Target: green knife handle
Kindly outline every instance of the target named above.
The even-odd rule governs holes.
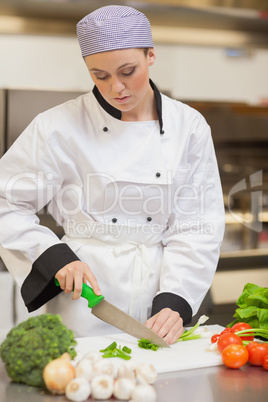
[[[82,285],[82,290],[81,297],[84,297],[88,302],[88,307],[91,308],[92,308],[98,304],[104,297],[103,295],[98,296],[96,295],[91,287],[84,283]],[[57,279],[55,277],[54,279],[56,286],[60,286],[60,285]]]

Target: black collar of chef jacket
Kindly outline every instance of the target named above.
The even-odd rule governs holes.
[[[115,108],[111,105],[104,99],[99,91],[96,86],[94,86],[93,91],[93,93],[98,102],[105,111],[113,117],[117,119],[121,120],[122,116],[122,115],[121,111]],[[160,134],[164,133],[163,127],[162,112],[162,102],[161,95],[159,91],[156,86],[151,79],[149,81],[152,88],[154,92],[156,103],[157,113],[159,122],[160,130]]]

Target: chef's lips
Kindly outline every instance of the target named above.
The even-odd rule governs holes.
[[[92,288],[84,283],[83,282],[81,297],[84,297],[88,302],[88,307],[92,309],[92,314],[109,324],[138,339],[144,338],[149,340],[154,343],[160,347],[170,347],[167,342],[166,342],[157,334],[140,322],[118,308],[105,300],[103,295],[98,296],[94,293]],[[55,278],[55,284],[59,287],[59,282]]]

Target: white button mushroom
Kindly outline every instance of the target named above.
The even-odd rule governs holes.
[[[130,399],[135,386],[134,382],[130,379],[126,378],[118,378],[115,382],[114,386],[114,390],[113,393],[114,397],[120,400],[128,400]]]
[[[94,364],[98,361],[102,360],[102,354],[99,352],[89,352],[85,354],[82,359],[84,360],[84,359],[88,360],[92,362],[92,364]]]
[[[133,364],[129,364],[129,362],[128,362],[121,364],[118,368],[117,374],[117,378],[126,378],[132,380],[135,384],[136,382],[135,365]]]
[[[146,384],[148,385],[141,384],[139,385],[137,385],[134,389],[131,396],[132,397],[131,402],[155,402],[157,397],[155,389],[152,385]]]
[[[144,363],[140,363],[142,364],[138,364],[135,369],[137,377],[141,377],[149,384],[153,384],[157,379],[157,373],[154,366],[152,364]]]
[[[104,374],[108,375],[112,377],[115,377],[116,373],[115,367],[111,361],[107,361],[107,359],[102,359],[104,360],[97,361],[93,366],[93,372],[94,376],[102,374]]]
[[[89,383],[85,378],[79,377],[81,378],[75,378],[71,381],[68,384],[65,391],[65,394],[67,398],[68,399],[75,402],[82,402],[87,400],[90,395],[91,391],[91,388]]]
[[[112,396],[113,392],[113,381],[114,381],[112,377],[106,374],[100,374],[102,375],[98,375],[92,379],[91,384],[91,390],[93,398],[101,400],[109,399]]]
[[[76,377],[80,377],[84,378],[88,381],[92,381],[91,380],[93,377],[93,365],[91,361],[92,360],[85,359],[83,359],[79,361],[75,368],[76,376]]]

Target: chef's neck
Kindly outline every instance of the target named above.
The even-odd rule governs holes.
[[[141,102],[138,103],[135,107],[128,111],[122,111],[122,115],[121,120],[124,121],[147,121],[158,120],[157,110],[156,105],[156,101],[155,97],[154,92],[151,86],[149,86],[148,90],[145,95]]]

